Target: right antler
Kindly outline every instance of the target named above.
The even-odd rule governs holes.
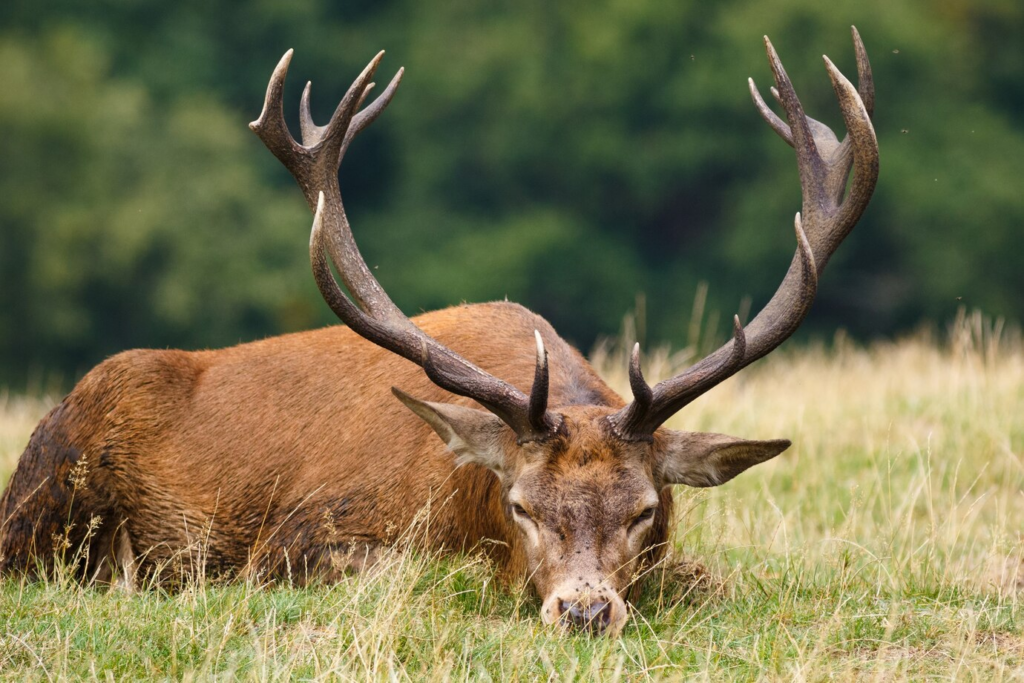
[[[337,170],[350,142],[389,105],[404,72],[400,68],[384,92],[363,110],[356,114],[372,86],[370,82],[384,53],[379,53],[351,85],[326,126],[315,126],[309,111],[310,83],[304,91],[300,105],[302,145],[294,140],[285,123],[283,111],[283,86],[293,51],[287,51],[272,74],[261,116],[249,126],[294,176],[315,214],[310,244],[310,256],[316,282],[325,300],[341,320],[364,338],[421,366],[435,384],[453,393],[475,399],[513,429],[521,443],[546,439],[558,430],[559,419],[547,412],[548,386],[548,361],[540,334],[536,333],[537,355],[534,383],[529,397],[512,385],[483,371],[417,328],[395,305],[371,273],[357,247],[341,199]],[[327,260],[328,255],[355,303],[348,298],[335,280]]]
[[[626,441],[650,440],[655,430],[677,411],[742,368],[774,350],[795,331],[811,308],[819,277],[831,256],[863,213],[874,190],[878,175],[878,146],[871,120],[874,104],[874,90],[870,63],[856,27],[852,31],[857,61],[859,92],[825,56],[826,67],[839,102],[848,133],[841,143],[826,125],[807,117],[776,52],[766,36],[764,41],[777,86],[771,90],[785,111],[789,125],[767,108],[751,78],[748,84],[757,109],[776,133],[795,149],[803,197],[802,213],[796,214],[795,226],[798,248],[784,280],[768,304],[744,330],[735,317],[733,340],[679,375],[650,388],[641,374],[638,346],[634,348],[628,372],[635,401],[608,418],[614,432]],[[854,171],[854,180],[844,200],[851,167]]]

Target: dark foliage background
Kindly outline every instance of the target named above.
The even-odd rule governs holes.
[[[854,70],[849,24],[860,28],[875,67],[882,174],[873,205],[830,267],[808,326],[810,333],[845,326],[859,336],[892,334],[927,319],[946,320],[960,303],[1019,320],[1023,318],[1024,5],[1017,0],[730,0],[450,1],[374,0],[256,0],[250,2],[123,0],[5,0],[0,9],[0,381],[19,385],[35,373],[61,371],[68,380],[115,351],[138,346],[213,347],[333,322],[310,277],[306,249],[310,216],[292,180],[245,126],[259,112],[268,76],[285,48],[296,47],[287,96],[294,122],[303,81],[313,79],[314,114],[325,121],[348,84],[378,49],[388,48],[381,79],[405,64],[407,77],[389,111],[353,145],[342,170],[342,187],[361,247],[386,288],[407,312],[508,296],[539,311],[584,349],[599,335],[614,333],[639,291],[647,294],[649,340],[681,341],[697,283],[710,282],[711,307],[730,314],[748,295],[755,311],[773,293],[793,252],[792,215],[800,205],[793,153],[759,119],[747,96],[746,76],[770,85],[760,36],[770,34],[812,115],[838,127],[840,117],[819,55],[826,52],[852,78]]]

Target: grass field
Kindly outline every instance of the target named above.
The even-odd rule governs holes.
[[[716,490],[680,490],[673,560],[654,573],[620,640],[560,635],[540,625],[536,597],[496,585],[492,570],[478,557],[432,558],[408,551],[387,556],[377,571],[312,590],[242,584],[192,586],[172,595],[154,589],[133,596],[57,580],[40,584],[0,578],[0,673],[9,678],[186,679],[483,679],[624,680],[684,678],[816,680],[948,678],[986,681],[1024,678],[1024,570],[1024,357],[1019,343],[977,316],[964,316],[945,332],[860,349],[839,340],[829,348],[789,348],[723,385],[676,417],[670,427],[726,432],[751,438],[793,438],[789,452]],[[36,422],[55,399],[0,398],[0,481],[6,481]],[[618,352],[598,352],[594,360],[618,389],[625,392],[624,360]],[[663,353],[654,357],[654,375],[665,373],[683,359]],[[702,562],[714,580],[692,581],[697,572],[680,558]]]

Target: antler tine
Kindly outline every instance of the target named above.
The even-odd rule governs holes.
[[[768,124],[789,146],[793,146],[793,140],[792,133],[789,126],[777,115],[768,106],[763,99],[752,77],[748,79],[748,86],[755,105],[762,117]],[[777,90],[772,88],[773,94],[777,94]]]
[[[386,88],[379,96],[364,109],[358,112],[352,122],[342,147],[342,153],[347,148],[353,138],[374,121],[390,103],[404,75],[404,68],[399,68]],[[361,101],[356,110],[361,106]]]
[[[310,103],[311,81],[307,81],[300,100],[300,128],[303,145],[309,147],[313,146],[322,139],[326,126],[319,126],[315,124],[312,118],[310,108]]]
[[[647,411],[653,400],[653,391],[643,376],[642,371],[640,353],[640,343],[635,343],[631,354],[629,368],[629,380],[632,393],[634,397],[634,402],[638,404],[638,408]]]
[[[859,32],[855,26],[850,26],[853,39],[856,58],[858,77],[858,91],[868,116],[873,118],[875,101],[873,74],[866,50]]]
[[[828,57],[823,57],[837,96],[848,132],[843,144],[852,146],[854,179],[846,199],[840,204],[836,222],[845,229],[837,232],[836,244],[847,235],[866,208],[874,189],[879,171],[877,138],[871,121],[870,114],[857,89],[841,74]],[[848,164],[842,178],[844,184],[850,168]],[[871,88],[871,100],[874,93]]]
[[[776,51],[767,36],[764,36],[764,42],[770,65],[775,79],[779,100],[785,110],[793,140],[793,146],[797,153],[798,168],[801,184],[805,194],[809,192],[814,200],[819,200],[824,193],[821,184],[824,173],[824,164],[818,152],[812,132],[801,103]]]
[[[539,331],[535,329],[535,338],[537,349],[535,372],[534,379],[529,398],[528,421],[532,429],[536,431],[542,431],[546,426],[546,420],[549,391],[549,373],[548,354]]]
[[[634,398],[632,402],[623,413],[620,419],[611,419],[609,422],[613,432],[621,439],[635,441],[653,441],[653,430],[643,430],[643,421],[650,411],[654,401],[654,392],[643,376],[640,357],[640,343],[635,343],[631,353],[629,365],[629,378],[630,388]]]
[[[268,85],[263,108],[259,117],[249,124],[250,129],[257,134],[274,155],[288,167],[295,159],[303,150],[292,136],[285,121],[283,107],[283,89],[288,70],[294,51],[290,48],[281,58],[274,70]]]
[[[846,123],[848,134],[841,144],[829,127],[806,116],[783,66],[769,40],[765,38],[766,51],[778,86],[771,92],[783,106],[788,122],[784,122],[768,108],[751,80],[749,86],[756,108],[776,133],[796,149],[803,199],[803,211],[794,217],[797,251],[777,292],[744,331],[735,319],[734,339],[676,377],[661,382],[652,389],[643,381],[636,358],[630,365],[630,375],[635,401],[609,418],[616,433],[626,440],[645,440],[675,412],[728,377],[775,349],[796,330],[813,304],[819,277],[833,253],[863,213],[876,185],[878,173],[878,148],[868,106],[862,96],[873,103],[874,91],[870,68],[861,38],[854,27],[853,32],[861,88],[855,88],[826,57],[825,63]],[[851,167],[855,174],[849,193],[843,198]]]

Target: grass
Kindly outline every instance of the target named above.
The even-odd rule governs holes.
[[[674,556],[698,559],[721,583],[720,590],[697,589],[672,565],[655,574],[620,640],[560,635],[540,625],[536,597],[497,585],[492,569],[476,556],[434,557],[409,552],[387,555],[378,570],[333,585],[308,588],[197,584],[171,595],[156,589],[130,595],[57,579],[39,584],[0,578],[0,672],[7,678],[186,679],[661,679],[947,679],[1000,680],[1024,678],[1024,620],[1020,600],[1024,586],[1024,357],[1020,345],[977,316],[962,316],[940,342],[926,335],[862,348],[837,340],[831,348],[792,348],[746,371],[687,408],[669,426],[731,433],[752,438],[792,437],[793,449],[716,490],[680,490]],[[0,482],[7,479],[34,425],[54,400],[0,397]],[[627,392],[622,352],[602,349],[594,360],[614,386]],[[682,359],[663,352],[651,357],[652,375],[665,374]]]

